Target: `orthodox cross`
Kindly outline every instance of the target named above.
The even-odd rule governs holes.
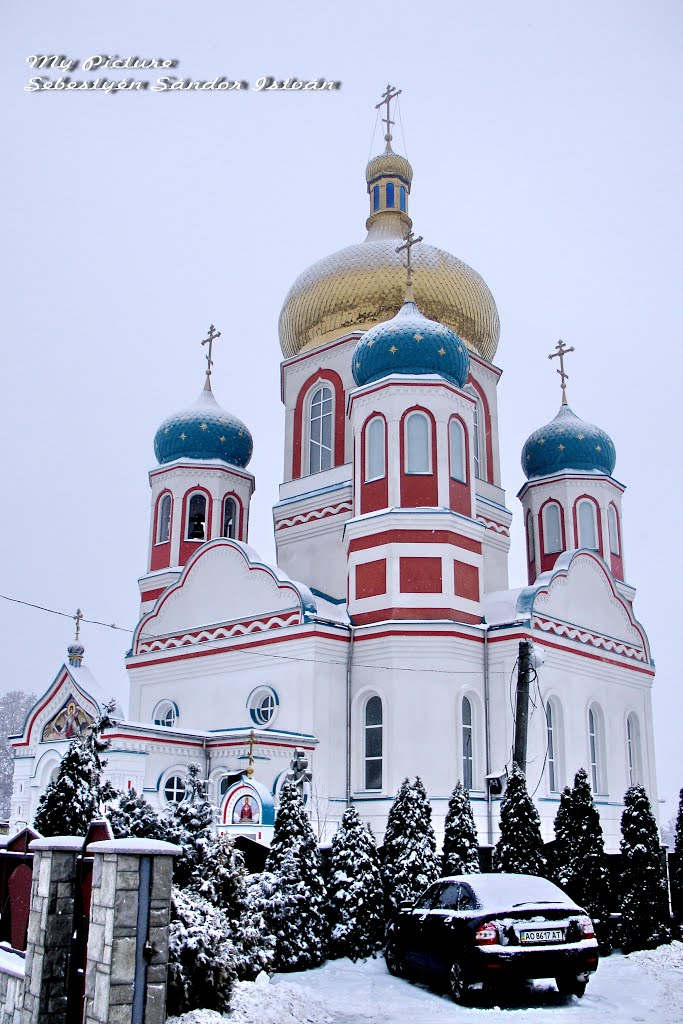
[[[254,773],[254,760],[253,753],[255,741],[255,734],[253,729],[251,729],[249,737],[249,761],[246,774],[250,780]]]
[[[563,341],[559,340],[556,346],[556,351],[552,353],[547,357],[550,359],[555,358],[559,358],[560,367],[557,371],[561,378],[562,398],[562,405],[567,405],[566,392],[566,382],[568,375],[564,369],[564,357],[567,353],[575,351],[574,346],[567,347]]]
[[[80,633],[80,624],[84,617],[84,616],[80,608],[78,608],[76,613],[73,617],[76,623],[75,641],[78,642]]]
[[[395,88],[388,84],[380,102],[375,106],[375,110],[386,105],[386,117],[381,118],[386,127],[385,140],[389,144],[392,139],[391,126],[396,123],[391,119],[391,114],[390,103],[401,94],[402,90]]]
[[[399,253],[405,250],[407,255],[405,267],[407,271],[406,284],[406,301],[414,301],[412,292],[413,280],[413,272],[411,251],[413,246],[419,243],[423,240],[422,236],[415,238],[411,229],[404,238],[404,244],[396,248],[395,252]]]
[[[209,348],[206,356],[207,362],[206,376],[207,380],[205,385],[210,391],[210,384],[211,368],[213,364],[212,351],[213,342],[221,336],[221,332],[216,330],[213,324],[209,328],[209,334],[208,338],[202,341],[202,345],[208,344]]]

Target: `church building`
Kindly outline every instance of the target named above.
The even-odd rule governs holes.
[[[183,798],[186,768],[199,761],[221,828],[269,843],[279,791],[296,750],[303,750],[313,775],[303,788],[315,827],[328,840],[350,802],[382,840],[390,804],[405,776],[423,777],[439,836],[451,791],[459,779],[469,790],[481,843],[496,842],[501,789],[512,763],[519,640],[532,640],[535,650],[526,775],[549,840],[561,792],[580,766],[588,771],[609,850],[617,849],[623,795],[629,784],[642,783],[657,806],[651,699],[654,670],[647,637],[634,612],[635,588],[627,581],[621,483],[615,476],[616,448],[605,431],[576,415],[566,402],[565,343],[556,346],[563,398],[557,415],[530,435],[523,448],[519,514],[525,528],[527,579],[511,589],[507,574],[512,512],[500,475],[496,353],[501,329],[496,304],[483,278],[455,256],[414,236],[409,210],[414,171],[393,149],[388,89],[385,149],[368,163],[365,174],[369,206],[366,238],[314,263],[295,280],[280,311],[281,393],[285,411],[283,480],[273,514],[277,562],[268,565],[249,544],[252,438],[248,427],[216,401],[212,370],[221,332],[209,330],[205,384],[194,404],[167,417],[154,435],[155,465],[151,468],[148,560],[139,579],[140,617],[126,661],[130,687],[129,710],[109,730],[108,776],[117,788],[136,788],[159,810]],[[87,729],[102,709],[103,697],[86,664],[78,635],[64,663],[29,715],[22,735],[14,739],[15,769],[11,829],[32,822],[37,803],[73,736]]]

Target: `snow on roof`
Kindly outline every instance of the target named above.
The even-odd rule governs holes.
[[[516,588],[511,590],[491,592],[483,596],[483,606],[485,621],[490,625],[498,625],[515,622],[520,617],[517,612],[517,601],[519,596],[524,588]]]
[[[18,978],[23,978],[25,975],[25,961],[24,957],[13,951],[4,944],[0,944],[0,973],[12,976]]]
[[[128,854],[174,856],[182,853],[182,848],[174,844],[158,840],[138,838],[105,840],[89,844],[88,853],[117,853]]]
[[[318,617],[342,624],[348,624],[349,619],[346,602],[339,603],[326,599],[314,592],[314,599],[317,607],[317,611],[312,618]]]

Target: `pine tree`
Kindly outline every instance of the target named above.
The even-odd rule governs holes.
[[[674,853],[671,877],[672,901],[679,932],[683,933],[683,788],[679,795],[679,806],[676,821],[674,841]]]
[[[371,830],[360,818],[355,808],[349,807],[343,814],[341,823],[332,840],[327,893],[327,913],[329,933],[329,954],[331,958],[349,957],[353,961],[373,955],[384,943],[384,901],[379,856]]]
[[[562,888],[566,888],[570,874],[570,865],[572,841],[571,828],[572,798],[572,790],[566,785],[560,796],[559,806],[554,821],[555,842],[551,859],[550,872],[554,881]]]
[[[167,823],[159,817],[147,800],[136,792],[135,788],[131,788],[124,792],[119,792],[117,802],[109,811],[108,816],[115,838],[139,837],[167,841],[169,832]]]
[[[200,765],[192,762],[187,768],[184,799],[173,808],[173,813],[167,820],[167,840],[176,844],[182,848],[182,854],[176,857],[174,863],[174,884],[183,889],[193,888],[199,892],[204,870],[210,859],[212,845],[215,839],[214,812],[213,806],[204,794],[202,782],[199,778]]]
[[[624,809],[621,821],[622,838],[620,846],[622,856],[621,893],[621,922],[622,948],[625,953],[653,947],[670,940],[668,897],[665,880],[661,869],[659,833],[646,792],[642,786],[636,785],[628,789],[624,798]]]
[[[583,907],[591,917],[603,952],[609,952],[611,946],[609,916],[610,898],[609,875],[599,814],[594,804],[587,772],[582,768],[576,774],[573,787],[565,809],[566,818],[560,821],[562,855],[564,862],[560,869],[558,883],[576,903]],[[558,818],[563,814],[561,802]]]
[[[493,866],[495,871],[539,875],[547,875],[547,864],[543,851],[543,843],[541,835],[539,815],[527,791],[525,776],[516,764],[513,764],[508,780],[500,811],[500,836],[494,852]]]
[[[478,847],[478,837],[468,792],[459,780],[451,795],[445,820],[442,871],[444,876],[468,873],[476,873],[480,871]]]
[[[40,798],[34,822],[35,829],[46,837],[60,835],[84,836],[92,819],[101,817],[102,805],[116,798],[116,792],[108,781],[103,781],[102,776],[107,762],[100,757],[110,747],[110,742],[102,737],[104,730],[112,724],[110,717],[114,702],[104,705],[103,713],[87,735],[77,737],[73,739],[60,763],[56,779],[50,782]]]
[[[386,915],[388,920],[395,919],[404,901],[414,901],[438,876],[439,872],[435,838],[431,818],[431,809],[423,783],[418,776],[412,785],[406,778],[400,788],[389,812],[383,846],[382,865],[382,879],[384,886]]]
[[[195,892],[182,890],[174,886],[172,898],[169,949],[167,1012],[171,1015],[180,1014],[196,1009],[211,1009],[222,1012],[230,1010],[230,997],[236,976],[234,947],[230,935],[229,923],[224,913]]]
[[[280,803],[275,822],[273,838],[265,869],[278,877],[279,890],[268,904],[267,923],[276,938],[275,967],[281,971],[301,970],[319,965],[324,958],[326,943],[326,925],[324,913],[325,889],[317,843],[309,820],[306,814],[298,787],[294,782],[286,781],[280,790]]]

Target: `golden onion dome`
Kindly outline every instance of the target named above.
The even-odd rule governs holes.
[[[370,197],[370,215],[367,221],[368,234],[364,241],[347,247],[313,264],[296,279],[284,301],[279,320],[279,339],[285,358],[320,346],[355,331],[364,331],[394,316],[402,306],[405,295],[405,273],[404,254],[395,251],[413,224],[407,212],[412,180],[412,168],[406,158],[392,152],[389,142],[385,152],[371,159],[366,170],[367,189]],[[454,330],[466,343],[469,349],[490,362],[494,358],[500,335],[499,317],[494,299],[482,277],[469,266],[444,250],[422,243],[412,250],[415,301],[425,316]]]

